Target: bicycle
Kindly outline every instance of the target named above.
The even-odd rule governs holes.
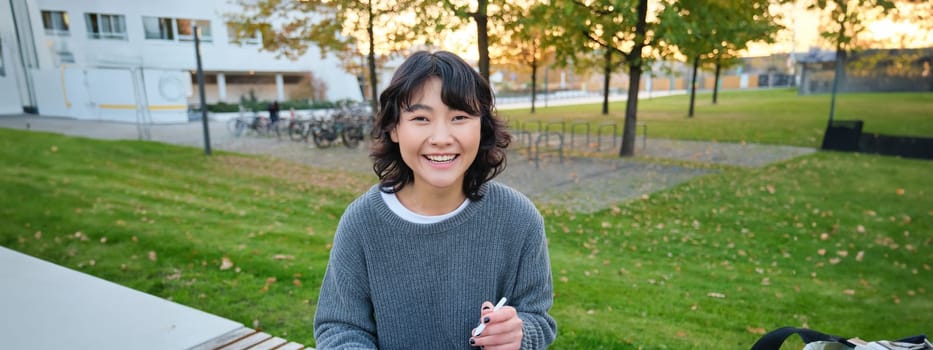
[[[244,117],[240,117],[232,119],[227,122],[227,127],[233,136],[238,137],[245,134],[254,133],[258,135],[266,135],[270,133],[271,129],[269,119],[265,117],[256,115],[258,116]]]

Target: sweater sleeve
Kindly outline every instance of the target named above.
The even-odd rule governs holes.
[[[366,274],[365,256],[361,245],[353,238],[358,236],[351,232],[346,223],[342,220],[338,226],[318,301],[314,322],[314,332],[317,349],[376,349],[376,327]]]
[[[543,219],[536,211],[535,219],[530,228],[523,248],[513,296],[519,317],[523,323],[523,335],[521,349],[529,350],[538,349],[545,349],[555,340],[557,329],[556,322],[548,313],[553,303],[553,285]]]

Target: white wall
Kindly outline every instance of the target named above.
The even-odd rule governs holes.
[[[188,92],[187,73],[183,71],[147,69],[141,75],[136,70],[117,68],[84,68],[63,66],[58,69],[45,69],[32,72],[37,82],[37,96],[41,115],[66,117],[91,120],[105,120],[134,123],[138,121],[150,119],[155,123],[175,123],[188,121],[186,98]],[[148,118],[137,114],[137,106],[148,112]]]

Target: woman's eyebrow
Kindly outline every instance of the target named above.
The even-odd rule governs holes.
[[[429,106],[421,104],[414,104],[405,108],[405,112],[413,112],[418,110],[422,110],[433,111],[433,108]]]

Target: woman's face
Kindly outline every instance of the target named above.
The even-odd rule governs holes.
[[[434,76],[426,81],[419,91],[414,94],[410,106],[401,110],[398,125],[389,133],[392,141],[397,142],[404,162],[412,169],[414,176],[413,188],[417,191],[461,191],[466,172],[477,156],[481,138],[481,116],[469,114],[463,111],[451,109],[441,101],[442,80]]]

